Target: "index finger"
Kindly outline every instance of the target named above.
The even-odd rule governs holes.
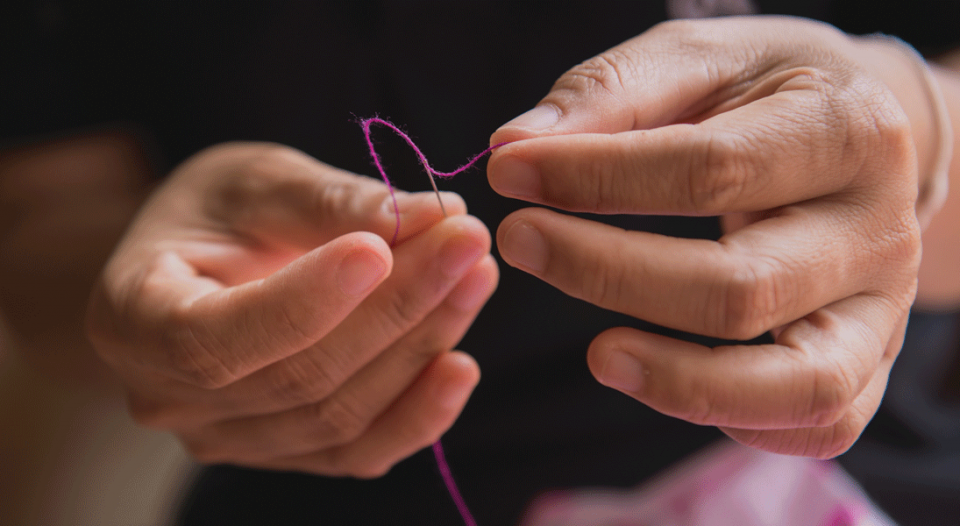
[[[910,139],[909,124],[902,112],[889,105],[869,104],[869,100],[894,100],[877,95],[882,85],[834,87],[825,92],[824,84],[799,70],[782,74],[778,93],[695,124],[675,124],[649,130],[638,130],[609,134],[577,134],[540,137],[508,144],[497,150],[488,165],[488,178],[493,189],[503,195],[578,212],[704,215],[765,210],[834,193],[855,186],[859,174],[872,167],[869,184],[882,187],[886,181],[907,180],[914,162],[911,147],[894,150],[883,145],[906,145]]]
[[[272,246],[283,245],[308,250],[350,232],[369,231],[389,241],[397,232],[397,240],[401,241],[440,221],[444,216],[433,193],[424,192],[412,193],[395,190],[397,209],[386,185],[375,179],[351,173],[326,164],[292,148],[274,145],[261,145],[241,157],[218,183],[217,192],[202,204],[207,214],[226,223],[235,231]],[[453,216],[466,213],[465,203],[458,195],[443,191],[443,205]]]

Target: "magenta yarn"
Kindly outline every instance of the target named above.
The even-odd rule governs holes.
[[[451,172],[440,172],[432,168],[425,156],[419,148],[408,135],[391,122],[377,117],[360,120],[371,158],[387,187],[392,198],[396,219],[395,231],[389,246],[394,246],[398,238],[400,229],[400,213],[393,187],[388,177],[374,146],[371,136],[371,125],[377,124],[388,128],[404,139],[416,154],[428,176],[432,187],[437,196],[443,215],[447,215],[442,202],[434,177],[448,178],[458,174],[472,167],[480,158],[506,143],[500,143],[489,147],[475,156],[464,165]],[[441,443],[438,439],[432,446],[438,468],[448,491],[464,521],[466,526],[478,526],[463,498],[453,477],[444,453]]]
[[[458,174],[470,168],[485,155],[507,143],[500,143],[489,147],[475,156],[464,165],[450,172],[441,172],[434,169],[420,149],[408,135],[391,122],[378,117],[371,117],[359,121],[363,131],[373,162],[389,190],[393,203],[396,219],[396,227],[390,245],[394,246],[399,236],[400,224],[400,214],[393,187],[389,179],[377,153],[371,137],[371,126],[375,124],[387,127],[401,137],[413,149],[430,180],[431,185],[438,198],[442,212],[446,215],[434,177],[448,178]]]
[[[463,498],[453,477],[448,463],[445,457],[441,442],[438,439],[432,446],[436,462],[447,489],[457,508],[463,519],[466,526],[478,526]]]

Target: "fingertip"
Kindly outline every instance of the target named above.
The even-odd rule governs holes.
[[[405,192],[397,190],[393,195],[387,194],[381,206],[381,212],[387,219],[396,220],[396,211],[394,207],[394,199],[401,215],[401,219],[412,220],[419,216],[426,216],[435,217],[435,221],[442,218],[442,212],[439,206],[439,202],[443,203],[443,209],[450,215],[459,215],[466,212],[466,203],[459,194],[449,191],[439,191],[440,197],[439,201],[437,195],[434,191]]]
[[[493,255],[487,254],[473,269],[466,274],[448,296],[447,301],[457,309],[463,312],[471,312],[480,308],[490,297],[494,292],[497,286],[499,278],[499,270]]]
[[[608,330],[595,337],[593,341],[589,344],[586,357],[588,367],[595,379],[599,380],[601,372],[605,364],[609,346],[608,338],[606,335],[611,331]]]
[[[390,248],[387,242],[380,236],[374,233],[365,231],[358,231],[345,234],[333,240],[324,247],[318,249],[322,250],[326,247],[334,247],[338,244],[342,244],[344,248],[348,250],[359,249],[365,249],[377,252],[385,256],[390,254]]]
[[[399,233],[395,246],[399,245],[429,229],[447,218],[467,215],[467,205],[461,196],[453,192],[440,192],[440,202],[435,193],[431,191],[410,193],[397,192],[397,205],[399,209]],[[381,216],[385,224],[391,224],[395,230],[397,220],[396,211],[391,197],[388,195],[382,206]]]
[[[458,351],[452,351],[438,357],[433,365],[438,372],[438,381],[436,387],[436,399],[444,409],[459,411],[466,403],[480,379],[480,369],[476,361],[468,354]]]
[[[497,242],[501,255],[508,264],[534,274],[542,274],[547,268],[550,256],[550,248],[543,231],[533,223],[522,218],[512,215],[502,222],[498,230]]]
[[[466,237],[471,239],[471,242],[479,244],[483,252],[489,252],[492,243],[491,234],[486,225],[477,217],[465,214],[463,215],[448,217],[441,223],[441,227],[450,230],[446,235],[453,237]]]
[[[389,275],[392,269],[392,253],[386,242],[379,236],[370,232],[354,232],[340,237],[326,245],[317,249],[317,256],[321,258],[327,253],[337,254],[335,258],[339,259],[334,271],[337,283],[342,293],[351,298],[363,297],[370,292]]]
[[[491,137],[490,144],[493,145],[505,142],[513,142],[538,136],[549,131],[561,120],[561,109],[555,105],[548,103],[540,103],[534,108],[518,116],[501,126]]]
[[[468,211],[468,206],[462,196],[454,192],[448,191],[440,191],[440,198],[448,215],[465,215]]]
[[[503,196],[527,200],[536,200],[542,197],[542,184],[540,171],[537,166],[516,155],[505,153],[491,159],[488,165],[488,181],[494,191]]]
[[[479,382],[480,376],[480,370],[479,365],[471,355],[462,351],[457,350],[453,350],[440,357],[447,361],[452,370],[456,371],[457,376],[465,383],[474,386]]]
[[[372,290],[374,286],[380,282],[386,277],[387,263],[384,258],[372,251],[362,248],[357,248],[348,253],[341,261],[336,271],[338,284],[342,292],[351,297],[362,297]]]
[[[649,370],[636,352],[636,346],[631,343],[645,334],[632,328],[620,327],[607,330],[596,337],[589,346],[587,356],[588,366],[597,381],[606,386],[635,396],[643,387],[645,377],[649,374]]]

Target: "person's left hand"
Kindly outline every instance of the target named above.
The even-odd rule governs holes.
[[[718,241],[679,239],[620,229],[542,209],[523,209],[503,220],[496,239],[505,261],[587,302],[672,328],[725,339],[746,340],[774,330],[776,344],[707,347],[628,328],[614,328],[598,336],[589,348],[589,366],[601,383],[616,388],[657,410],[697,424],[715,425],[739,442],[768,451],[818,457],[837,456],[852,445],[878,408],[892,364],[900,349],[915,290],[920,251],[920,230],[917,219],[918,171],[911,120],[904,108],[917,105],[901,99],[864,64],[869,53],[881,53],[825,25],[797,19],[737,19],[665,23],[575,68],[562,76],[538,107],[497,130],[490,142],[513,142],[497,150],[488,164],[489,183],[500,194],[567,210],[611,214],[725,215],[730,230]],[[903,53],[890,52],[889,67],[898,67],[906,80],[916,73]]]

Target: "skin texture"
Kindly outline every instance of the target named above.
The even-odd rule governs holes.
[[[894,63],[909,70],[903,54],[853,40],[826,25],[795,19],[743,19],[665,23],[569,71],[536,109],[498,129],[491,141],[513,143],[496,150],[488,165],[490,184],[503,195],[570,211],[643,214],[722,215],[728,232],[720,241],[685,240],[622,230],[540,208],[520,210],[502,222],[496,237],[505,261],[585,301],[670,327],[730,339],[748,339],[772,330],[776,344],[709,348],[627,328],[600,333],[588,351],[588,365],[599,380],[666,414],[700,424],[716,425],[745,445],[783,453],[829,458],[849,448],[876,410],[903,336],[921,262],[921,232],[915,208],[933,132],[929,105],[915,100],[922,85],[914,76],[873,72],[870,65]],[[397,247],[386,246],[395,224],[384,185],[346,173],[282,146],[239,143],[211,148],[183,164],[145,206],[104,270],[90,303],[86,329],[97,350],[126,386],[132,414],[144,425],[173,431],[199,460],[334,475],[374,477],[436,439],[454,422],[480,376],[475,361],[452,350],[498,283],[489,234],[455,195],[444,199],[451,217],[443,220],[431,194],[399,194],[402,226]]]
[[[126,385],[131,413],[142,425],[174,431],[198,460],[359,477],[379,476],[401,459],[432,443],[453,423],[480,377],[476,363],[466,354],[451,351],[497,285],[498,271],[489,251],[491,240],[486,227],[465,212],[464,202],[451,194],[444,198],[450,217],[443,219],[432,194],[398,194],[402,225],[398,244],[391,249],[383,239],[392,236],[396,219],[384,184],[329,167],[295,150],[275,145],[237,143],[211,148],[184,163],[146,205],[105,269],[90,304],[87,330],[99,353]]]
[[[490,142],[514,141],[496,151],[488,164],[489,183],[502,195],[570,211],[618,214],[723,215],[727,233],[718,241],[676,239],[640,232],[630,232],[541,208],[522,209],[503,220],[496,239],[505,261],[584,301],[680,330],[741,341],[772,331],[777,341],[770,345],[728,345],[710,348],[628,328],[614,328],[599,335],[590,346],[587,363],[598,380],[661,412],[698,424],[718,426],[738,442],[772,452],[827,458],[841,454],[854,443],[878,407],[915,298],[921,254],[921,231],[915,209],[919,187],[927,182],[917,173],[932,154],[926,140],[934,134],[932,114],[912,65],[900,51],[850,38],[827,25],[786,17],[667,22],[588,61],[563,74],[537,108],[501,127]],[[898,74],[872,72],[876,64],[899,67]]]

